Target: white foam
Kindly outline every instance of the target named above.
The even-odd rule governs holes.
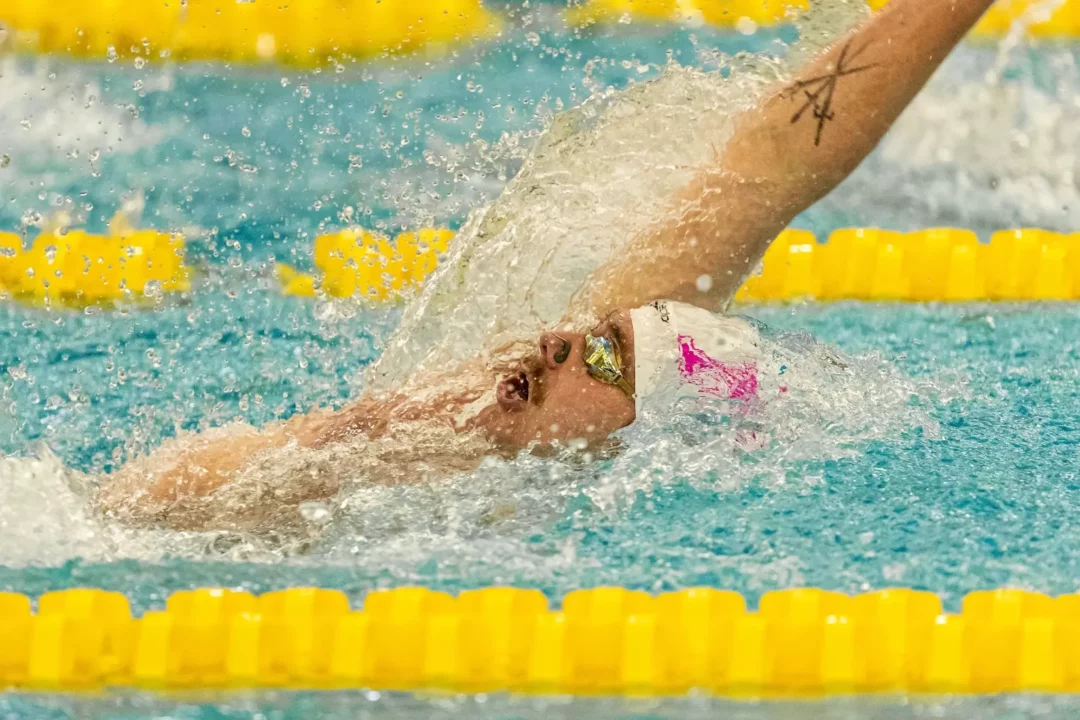
[[[162,130],[151,128],[138,118],[135,106],[130,104],[114,104],[106,98],[100,85],[89,76],[93,67],[59,63],[50,59],[31,60],[7,55],[0,59],[0,152],[16,159],[91,159],[95,153],[131,152],[158,141]]]
[[[853,217],[854,222],[903,229],[941,225],[971,228],[984,233],[1015,226],[1031,226],[1070,232],[1080,226],[1080,158],[1074,150],[1080,143],[1080,77],[1070,51],[1048,45],[1033,55],[1026,46],[1005,62],[1006,74],[993,70],[998,58],[993,48],[960,47],[928,86],[918,95],[872,156],[814,211]]]
[[[193,558],[206,557],[263,560],[281,559],[277,549],[265,541],[220,533],[187,533],[156,529],[139,529],[104,519],[90,508],[86,500],[86,486],[90,479],[66,466],[42,445],[33,456],[0,457],[0,565],[12,567],[29,566],[56,566],[75,559],[92,562],[108,562],[126,558],[152,562],[168,556]]]
[[[908,405],[912,394],[937,395],[941,390],[930,379],[923,385],[899,376],[878,359],[843,358],[801,336],[784,336],[769,347],[803,378],[795,392],[745,411],[722,405],[709,412],[661,418],[645,417],[620,435],[623,451],[602,463],[584,462],[580,454],[569,452],[560,461],[522,456],[511,462],[495,460],[446,480],[405,485],[375,485],[365,480],[365,463],[380,461],[379,448],[359,448],[325,466],[353,484],[334,505],[302,512],[327,528],[309,547],[320,563],[364,563],[370,566],[413,567],[434,556],[452,557],[454,564],[485,563],[536,576],[580,568],[572,537],[555,554],[535,554],[521,538],[546,527],[584,494],[602,514],[620,512],[656,487],[684,480],[734,490],[753,476],[784,484],[793,461],[842,457],[866,439],[893,438],[914,424],[934,429],[931,419]],[[741,58],[732,79],[672,65],[659,80],[618,93],[601,90],[592,101],[555,119],[502,197],[473,216],[422,297],[408,309],[399,334],[380,363],[379,386],[395,385],[422,363],[440,367],[508,339],[520,339],[559,321],[589,273],[657,217],[668,197],[723,142],[738,111],[751,104],[779,68],[772,60]],[[102,521],[87,510],[76,478],[52,457],[0,459],[0,564],[57,564],[76,557],[93,560],[218,556],[259,560],[280,558],[274,545],[247,536],[134,530]],[[0,113],[0,134],[16,119],[42,102],[40,133],[61,128],[65,106],[81,115],[72,133],[52,142],[56,149],[101,141],[86,124],[121,122],[110,110],[82,115],[84,82],[73,75],[72,100],[34,95],[27,76],[6,73],[0,83],[26,84],[22,108]],[[293,466],[283,461],[265,472],[288,473]],[[906,161],[913,169],[926,153],[915,152]],[[921,123],[940,123],[929,107]],[[797,566],[772,569],[796,578]],[[885,146],[882,162],[899,162]],[[311,457],[290,458],[304,468]],[[837,15],[846,22],[853,16],[847,9]],[[50,117],[51,101],[62,107]]]
[[[115,551],[116,531],[108,530],[89,513],[83,497],[72,489],[68,481],[73,474],[55,457],[43,449],[39,457],[0,458],[0,564],[16,566],[27,564],[59,564],[74,558],[99,559],[112,556]]]

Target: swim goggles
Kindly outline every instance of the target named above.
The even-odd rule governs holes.
[[[634,390],[623,374],[621,358],[617,345],[610,338],[585,335],[585,345],[584,362],[588,373],[591,377],[606,384],[618,387],[630,398],[634,398]]]

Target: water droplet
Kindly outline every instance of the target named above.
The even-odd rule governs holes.
[[[146,64],[146,60],[142,57],[136,57],[133,62],[135,68],[140,69],[144,68]]]
[[[738,32],[743,35],[752,35],[757,32],[758,28],[756,22],[749,18],[744,16],[739,18],[736,22],[735,27]]]
[[[712,287],[713,281],[710,275],[704,274],[697,278],[696,285],[698,291],[704,293],[709,291]]]
[[[243,126],[241,130],[242,135],[245,137],[249,137],[251,136],[251,132],[250,130],[247,126]]]
[[[298,509],[302,517],[308,522],[319,525],[326,525],[332,518],[332,514],[329,508],[325,504],[317,502],[306,502],[300,504]]]

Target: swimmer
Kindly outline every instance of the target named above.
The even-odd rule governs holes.
[[[137,458],[98,483],[91,502],[108,517],[181,529],[225,529],[252,531],[296,523],[303,502],[331,500],[353,479],[384,483],[417,482],[475,468],[484,456],[548,451],[569,444],[598,444],[645,413],[686,397],[745,402],[785,393],[761,352],[756,330],[744,321],[719,315],[772,240],[794,217],[833,189],[867,156],[950,51],[991,4],[993,0],[893,0],[806,64],[796,76],[771,89],[756,106],[738,116],[718,163],[706,164],[673,200],[672,218],[630,240],[624,252],[598,268],[566,316],[590,315],[601,320],[573,331],[560,326],[542,334],[529,351],[484,352],[459,366],[423,364],[400,388],[369,393],[339,411],[322,410],[257,429],[235,425],[172,440],[147,457]]]

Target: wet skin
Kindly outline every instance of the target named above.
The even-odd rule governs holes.
[[[632,423],[635,418],[635,402],[624,391],[590,376],[584,363],[585,333],[545,332],[539,337],[536,352],[525,360],[518,369],[500,380],[496,389],[497,403],[485,409],[476,419],[476,426],[484,429],[494,442],[512,448],[524,448],[534,444],[546,446],[578,440],[591,443],[606,438],[613,432]],[[595,337],[607,337],[619,348],[624,376],[634,386],[634,360],[633,329],[629,311],[617,310],[588,332]]]

